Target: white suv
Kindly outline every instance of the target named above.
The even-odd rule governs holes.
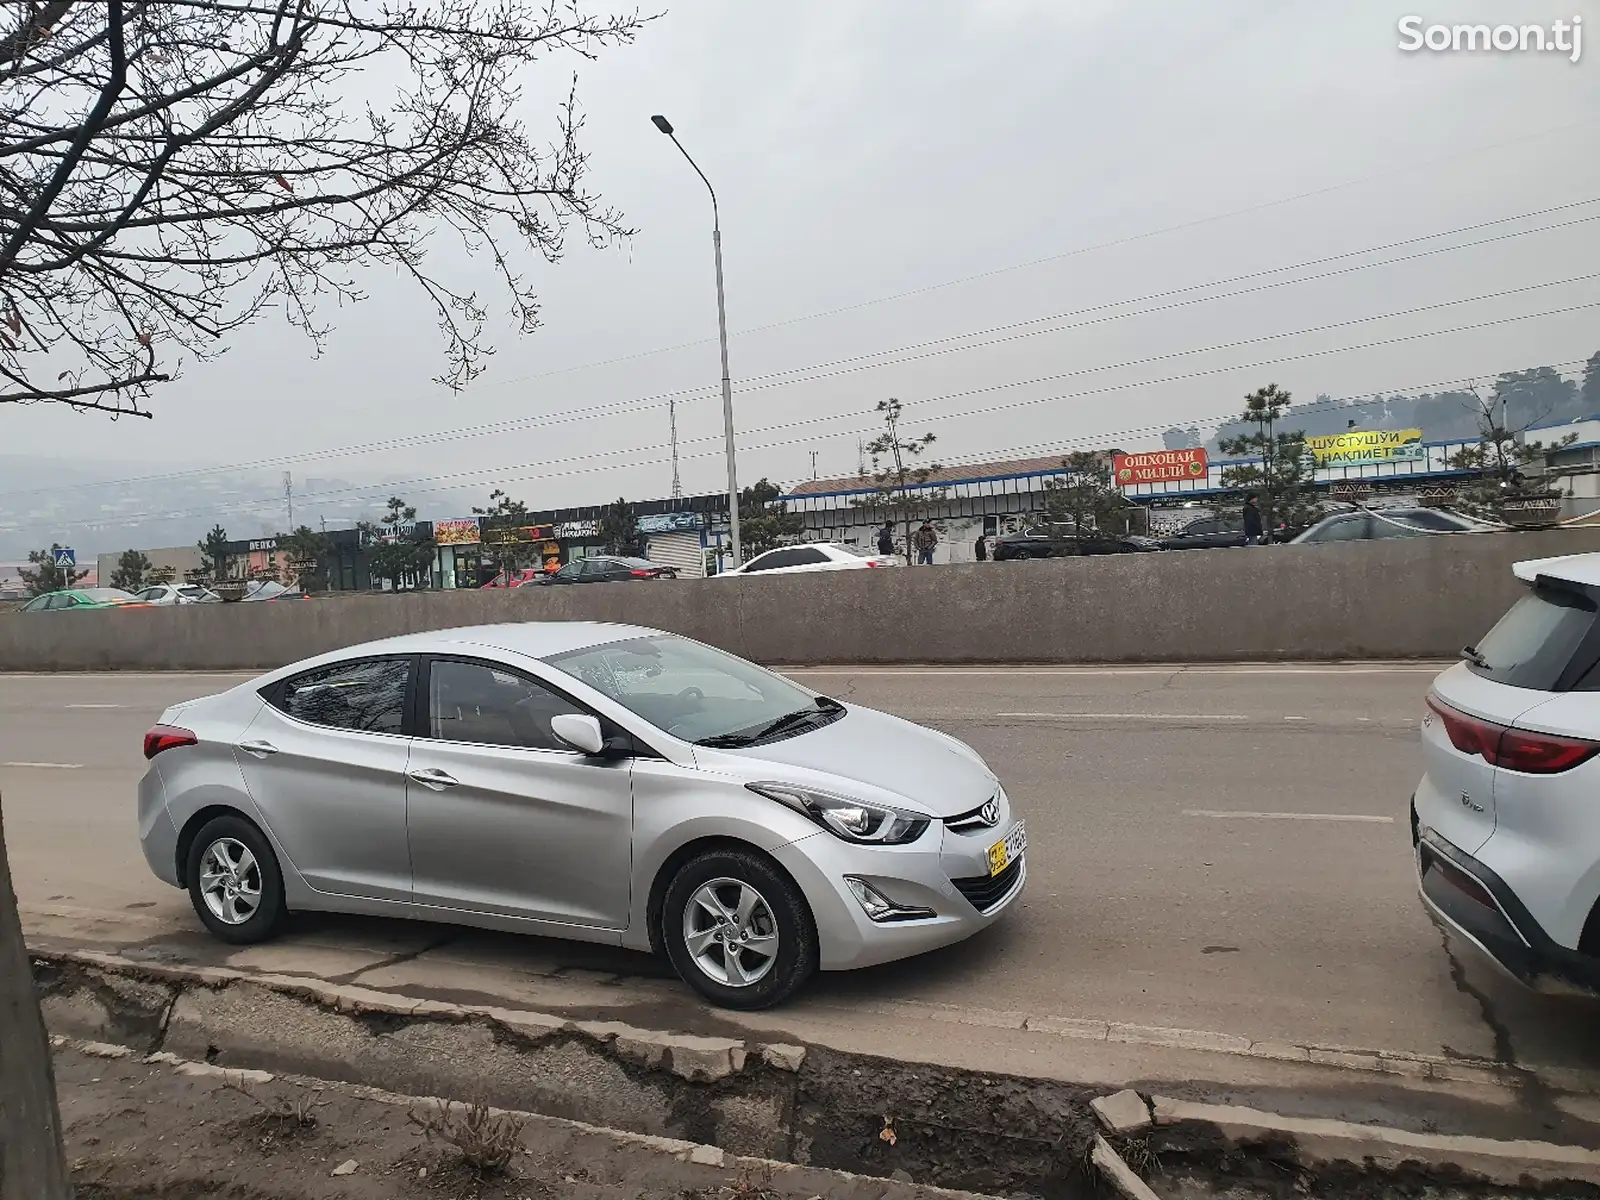
[[[1529,588],[1488,634],[1435,680],[1421,723],[1426,772],[1413,798],[1412,824],[1421,896],[1435,914],[1522,982],[1539,990],[1600,992],[1600,710],[1600,553],[1520,562],[1512,570]]]

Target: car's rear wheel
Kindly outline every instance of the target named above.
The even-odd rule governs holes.
[[[248,944],[266,940],[276,933],[287,913],[281,871],[269,843],[256,826],[239,816],[220,816],[207,823],[195,837],[190,850],[186,876],[191,899],[197,915],[215,937],[234,944]]]
[[[756,852],[721,848],[698,855],[680,868],[667,889],[662,914],[662,941],[678,975],[703,996],[719,1006],[743,1010],[763,1009],[780,1003],[802,985],[817,968],[818,948],[813,918],[805,898],[794,883],[768,859]]]

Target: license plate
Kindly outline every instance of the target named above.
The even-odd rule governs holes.
[[[997,875],[1022,856],[1026,849],[1027,843],[1025,826],[1018,822],[1003,840],[992,845],[987,852],[991,877]]]

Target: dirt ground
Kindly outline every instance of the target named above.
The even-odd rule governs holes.
[[[438,1110],[377,1100],[354,1089],[281,1079],[243,1085],[232,1078],[184,1076],[171,1065],[148,1065],[135,1058],[104,1059],[64,1047],[56,1052],[56,1074],[68,1153],[78,1200],[625,1200],[912,1200],[922,1190],[887,1180],[852,1179],[816,1169],[788,1168],[769,1173],[758,1168],[685,1162],[668,1152],[538,1117],[513,1130],[514,1152],[504,1171],[484,1174],[466,1165],[460,1152],[421,1130],[412,1117],[439,1119]]]

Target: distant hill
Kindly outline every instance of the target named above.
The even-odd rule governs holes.
[[[1421,428],[1425,441],[1465,440],[1477,437],[1478,401],[1470,391],[1455,391],[1437,394],[1377,396],[1362,400],[1338,400],[1320,394],[1315,401],[1292,406],[1277,427],[1282,431],[1302,430],[1309,436],[1343,433],[1350,428],[1369,430]],[[1571,420],[1592,414],[1596,407],[1593,392],[1549,366],[1504,374],[1493,384],[1480,390],[1485,399],[1495,397],[1505,401],[1506,426],[1512,430]],[[1256,432],[1241,422],[1230,422],[1221,426],[1206,445],[1212,454],[1220,454],[1219,442]]]

